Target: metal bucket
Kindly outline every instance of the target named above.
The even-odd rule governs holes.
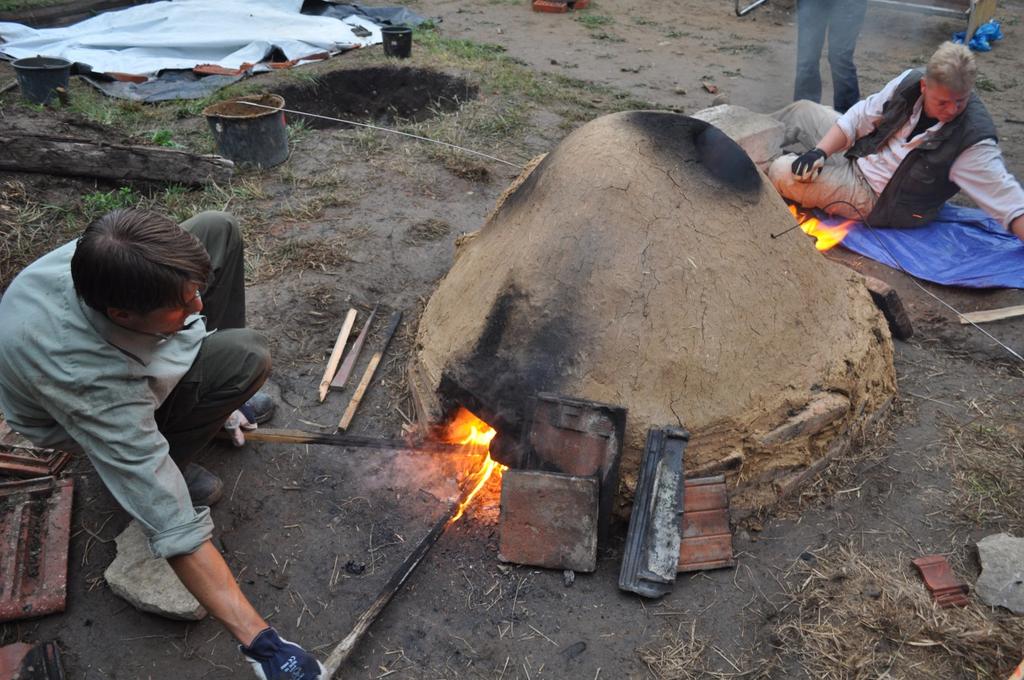
[[[203,110],[220,154],[240,165],[261,168],[273,167],[285,161],[289,154],[287,131],[284,113],[281,109],[285,106],[285,99],[275,93],[240,97],[210,105]]]
[[[28,101],[38,104],[46,104],[57,95],[57,89],[62,88],[66,91],[69,85],[70,71],[73,62],[60,58],[37,56],[13,60],[12,65],[15,70],[18,83],[23,95]]]

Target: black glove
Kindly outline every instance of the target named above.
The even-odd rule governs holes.
[[[801,155],[793,162],[791,169],[792,173],[799,181],[806,182],[810,182],[814,180],[820,172],[828,155],[819,148],[815,147]]]
[[[311,655],[299,646],[281,638],[273,628],[269,627],[258,634],[249,646],[239,646],[240,650],[251,664],[258,680],[319,680],[325,672],[323,666]]]

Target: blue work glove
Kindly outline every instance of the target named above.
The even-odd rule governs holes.
[[[280,637],[271,626],[258,633],[249,646],[239,645],[240,650],[252,666],[258,680],[312,680],[325,679],[325,670],[318,660],[299,646]]]
[[[792,173],[798,181],[805,182],[812,182],[817,176],[820,173],[827,155],[824,151],[816,147],[796,158],[793,162],[791,168]]]

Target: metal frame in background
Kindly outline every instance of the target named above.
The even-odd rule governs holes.
[[[735,0],[735,12],[736,16],[741,17],[747,14],[759,6],[765,3],[768,0],[757,0],[754,2],[741,9],[741,0]]]

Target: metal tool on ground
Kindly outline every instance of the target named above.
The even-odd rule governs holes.
[[[326,671],[325,680],[333,678],[343,663],[348,659],[355,647],[377,617],[444,532],[450,526],[460,517],[459,510],[470,502],[489,472],[489,465],[486,461],[477,473],[466,481],[462,488],[462,492],[458,501],[451,504],[442,516],[416,546],[397,569],[371,604],[357,619],[352,629],[336,646],[324,663]]]
[[[463,445],[431,441],[419,442],[397,439],[390,439],[351,435],[325,434],[292,429],[260,428],[246,432],[246,441],[251,442],[285,443],[323,445],[339,447],[411,450],[420,453],[440,453],[447,454],[464,452]],[[218,433],[218,438],[230,438],[230,433]]]
[[[652,428],[648,433],[644,457],[641,466],[619,580],[619,588],[649,598],[661,597],[671,591],[675,581],[680,548],[680,516],[683,511],[684,488],[683,457],[690,433],[678,428]]]
[[[344,321],[326,366],[324,374],[319,386],[319,401],[322,403],[325,399],[330,388],[333,379],[338,369],[338,364],[356,318],[357,312],[355,308],[350,308]]]
[[[342,363],[341,367],[331,381],[330,386],[331,389],[342,389],[347,381],[354,367],[366,338],[369,329],[375,317],[379,305],[375,305],[358,336],[345,359]]]
[[[338,425],[339,430],[344,431],[348,428],[373,378],[375,372],[401,320],[402,315],[401,311],[397,311],[392,316],[388,326],[382,346],[371,358],[361,381],[351,399],[349,404]]]

